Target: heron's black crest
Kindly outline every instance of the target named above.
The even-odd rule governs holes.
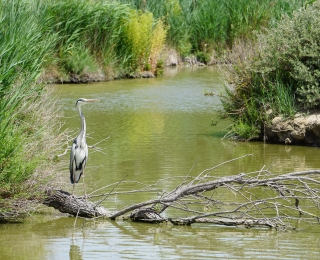
[[[84,102],[86,101],[82,98],[79,98],[76,102],[75,106],[77,106],[78,102],[81,101],[79,102]]]

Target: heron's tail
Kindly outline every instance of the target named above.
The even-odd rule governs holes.
[[[73,184],[78,183],[81,177],[83,172],[82,171],[80,172],[76,172],[75,174],[71,173],[70,174],[70,180],[71,184]]]

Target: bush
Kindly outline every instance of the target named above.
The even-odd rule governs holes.
[[[57,177],[55,172],[56,168],[59,164],[53,160],[61,149],[63,133],[57,134],[60,129],[59,115],[54,100],[49,92],[44,90],[38,84],[30,87],[35,91],[23,100],[15,109],[15,117],[10,119],[10,123],[5,130],[1,128],[1,133],[0,144],[2,148],[0,152],[0,206],[1,204],[1,198],[9,198],[20,197],[31,198],[37,196],[42,193],[52,178]],[[52,182],[50,185],[55,186]]]
[[[320,33],[320,2],[318,1],[311,5],[294,13],[292,17],[286,16],[282,21],[277,28],[268,30],[266,36],[260,38],[260,45],[265,46],[264,50],[255,66],[261,74],[268,78],[269,81],[278,81],[289,88],[293,88],[292,91],[296,93],[296,101],[305,108],[314,108],[320,106],[320,93],[319,89],[320,75],[320,63],[319,59],[320,53],[319,43]]]
[[[314,2],[314,4],[293,13],[292,16],[286,16],[281,20],[276,28],[265,30],[265,33],[258,35],[258,40],[255,51],[244,61],[240,61],[229,70],[227,74],[228,83],[226,87],[226,91],[222,100],[225,111],[235,120],[234,131],[237,134],[242,134],[237,127],[239,125],[255,126],[255,130],[247,131],[245,137],[249,139],[258,137],[262,126],[269,123],[270,118],[265,115],[267,111],[272,111],[272,115],[281,115],[285,117],[293,116],[296,112],[302,108],[309,109],[317,109],[320,105],[320,93],[319,89],[320,75],[320,50],[319,46],[320,32],[320,1]],[[252,111],[257,111],[253,115]]]
[[[98,64],[95,60],[93,56],[87,48],[83,47],[75,47],[74,45],[70,45],[66,48],[64,49],[59,53],[61,53],[59,62],[59,66],[63,69],[69,74],[74,74],[81,75],[84,73],[92,72],[96,72],[99,68]]]
[[[125,19],[123,20],[123,24],[124,28],[121,40],[119,42],[119,48],[120,52],[125,53],[128,58],[127,61],[127,65],[130,69],[130,71],[140,71],[146,68],[150,68],[151,72],[155,72],[156,67],[159,54],[163,47],[165,42],[166,30],[161,19],[157,21],[154,20],[152,13],[146,12],[136,11],[132,11],[130,15]]]
[[[196,53],[197,60],[200,62],[207,64],[210,62],[210,54],[199,51],[199,52]]]

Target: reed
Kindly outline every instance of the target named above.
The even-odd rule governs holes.
[[[40,74],[47,58],[54,53],[54,48],[57,38],[48,31],[52,21],[44,12],[45,6],[37,1],[28,2],[16,0],[12,1],[4,0],[0,2],[0,18],[1,22],[0,33],[0,60],[1,64],[0,69],[0,188],[0,207],[5,203],[5,198],[21,197],[23,193],[25,197],[29,198],[35,195],[38,189],[25,189],[25,183],[33,176],[41,163],[47,162],[48,168],[52,166],[51,160],[47,161],[48,149],[44,146],[52,147],[56,139],[52,135],[55,129],[49,119],[57,119],[53,114],[41,112],[46,106],[42,101],[43,86],[35,83]],[[53,138],[47,139],[48,134]]]
[[[144,1],[138,0],[120,0],[121,3],[127,3],[133,8],[140,10],[147,10],[153,14],[155,18],[163,17],[166,24],[169,27],[167,39],[167,43],[172,45],[178,49],[183,49],[190,44],[189,50],[196,52],[201,51],[208,52],[212,50],[222,50],[226,48],[230,48],[235,41],[240,38],[254,38],[253,31],[259,31],[263,28],[271,26],[276,24],[283,14],[289,14],[305,5],[309,1],[301,0],[294,0],[290,1],[284,0],[267,0],[263,1],[255,0],[227,0],[223,1],[215,0],[182,0],[184,1],[174,0]]]
[[[52,34],[56,34],[59,40],[56,46],[58,62],[59,67],[63,68],[66,73],[75,73],[80,74],[85,71],[84,60],[89,61],[85,64],[89,70],[97,70],[97,67],[107,66],[125,58],[122,53],[117,53],[115,47],[118,43],[122,29],[122,17],[128,16],[129,12],[129,7],[105,1],[65,0],[60,1],[48,1],[47,8],[48,14],[54,22],[54,26],[50,28]]]

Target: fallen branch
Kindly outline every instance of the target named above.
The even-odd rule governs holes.
[[[211,177],[210,172],[219,166],[235,160],[231,160],[204,171],[186,184],[186,177],[182,177],[182,182],[169,192],[163,191],[158,198],[141,202],[116,211],[112,212],[99,205],[106,197],[126,193],[116,191],[115,188],[123,185],[122,181],[118,182],[110,192],[100,195],[105,197],[96,203],[87,201],[83,197],[78,198],[64,191],[57,191],[50,193],[44,204],[55,208],[62,212],[77,216],[89,218],[98,217],[104,217],[115,219],[130,213],[129,217],[134,221],[141,221],[151,223],[156,223],[168,221],[178,225],[190,225],[194,223],[210,223],[220,225],[234,226],[243,225],[247,227],[258,226],[277,228],[285,228],[292,227],[291,222],[298,219],[310,223],[319,223],[320,205],[320,170],[294,172],[281,175],[273,175],[269,170],[263,168],[257,172],[245,173],[219,178]],[[188,217],[184,216],[173,219],[162,216],[163,212],[169,207],[177,211],[184,212],[189,215],[194,214]],[[146,192],[147,188],[154,192],[153,185],[146,185],[142,189],[134,192]],[[190,172],[187,177],[191,179]],[[133,193],[133,191],[127,191],[127,193]],[[235,199],[230,199],[231,195]],[[160,184],[158,180],[157,187]]]
[[[45,206],[52,207],[58,210],[62,213],[69,213],[70,215],[89,218],[98,217],[110,217],[113,213],[101,206],[97,206],[95,203],[88,201],[83,197],[79,198],[65,191],[59,190],[49,192],[47,197],[43,203]]]

